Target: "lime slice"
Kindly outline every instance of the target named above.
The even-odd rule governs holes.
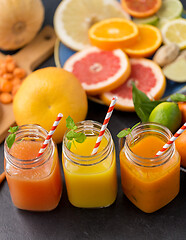
[[[177,18],[181,16],[183,9],[182,3],[178,0],[164,0],[163,2],[162,0],[162,5],[159,11],[156,13],[159,18],[161,19],[165,19],[169,20]]]
[[[171,80],[177,82],[186,82],[186,58],[184,57],[179,57],[179,58],[175,60],[175,61],[168,65],[163,68],[163,71],[166,77]]]
[[[161,30],[163,38],[163,42],[166,44],[172,43],[176,43],[180,48],[181,49],[186,48],[186,20],[181,18],[180,19],[176,19],[168,22],[163,26]]]
[[[156,25],[158,21],[158,17],[155,15],[152,16],[147,18],[133,18],[133,21],[137,24],[145,24]]]
[[[121,6],[117,1],[113,0],[63,0],[59,5],[56,10],[54,17],[54,26],[56,33],[58,37],[65,45],[74,50],[81,50],[90,45],[88,35],[88,29],[95,23],[101,20],[109,18],[118,17],[130,19],[130,16],[123,10]]]
[[[157,22],[156,27],[160,29],[161,30],[165,24],[166,23],[169,21],[166,19],[159,19],[158,24]]]

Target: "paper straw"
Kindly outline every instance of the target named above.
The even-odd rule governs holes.
[[[58,115],[58,116],[55,121],[52,127],[45,140],[37,156],[38,157],[42,155],[46,148],[49,142],[57,127],[60,121],[63,116],[60,112]]]
[[[186,121],[184,124],[174,135],[163,147],[160,151],[157,152],[155,157],[156,157],[162,154],[166,149],[170,147],[173,143],[186,129]]]
[[[105,131],[106,129],[112,114],[114,108],[117,100],[117,97],[113,97],[107,113],[104,121],[102,126],[98,137],[94,148],[91,155],[93,155],[97,154],[98,149],[102,139]]]

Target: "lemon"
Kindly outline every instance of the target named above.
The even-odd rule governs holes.
[[[88,35],[88,30],[93,24],[98,22],[101,20],[115,17],[119,17],[123,18],[130,19],[129,14],[124,11],[119,3],[115,0],[63,0],[59,5],[56,10],[54,17],[54,27],[57,35],[60,40],[67,46],[72,49],[77,51],[85,48],[86,47],[90,46]]]
[[[172,43],[176,43],[180,48],[181,49],[186,48],[186,20],[182,18],[180,18],[168,22],[164,24],[161,30],[163,38],[163,42],[166,44]]]
[[[62,69],[54,67],[48,67],[36,71],[27,76],[15,96],[13,104],[13,108],[15,119],[18,125],[31,124],[39,124],[48,131],[50,130],[57,116],[60,112],[64,115],[58,126],[53,136],[54,141],[58,143],[62,141],[64,133],[66,130],[66,123],[65,119],[70,115],[73,119],[76,122],[84,120],[86,116],[88,107],[86,94],[79,81],[73,74]]]
[[[164,0],[163,2],[162,0],[162,5],[158,12],[156,13],[159,19],[164,20],[169,20],[177,18],[181,16],[183,9],[182,3],[178,0]]]
[[[155,122],[163,125],[170,129],[173,133],[180,127],[182,118],[181,112],[177,104],[173,102],[164,102],[162,103],[161,103],[157,106],[154,108],[149,117],[149,122]]]

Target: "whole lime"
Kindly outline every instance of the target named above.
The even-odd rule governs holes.
[[[154,108],[149,117],[149,122],[155,122],[163,125],[170,129],[173,133],[180,127],[182,118],[181,112],[177,104],[173,102],[164,102],[162,103],[161,103],[157,106]]]

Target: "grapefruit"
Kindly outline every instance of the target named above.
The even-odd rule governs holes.
[[[139,18],[144,18],[152,15],[158,11],[160,9],[162,2],[161,0],[121,0],[121,2],[123,9],[131,15],[131,16]]]
[[[94,24],[104,19],[116,17],[130,19],[129,14],[125,12],[119,3],[115,0],[63,0],[59,5],[56,10],[54,17],[54,27],[57,35],[60,40],[67,46],[72,49],[77,51],[85,48],[86,47],[90,46],[88,35],[88,29]]]
[[[13,104],[13,108],[15,119],[18,125],[31,124],[39,124],[48,131],[49,131],[55,120],[57,115],[61,112],[63,114],[63,118],[59,124],[53,136],[54,141],[58,143],[62,141],[64,133],[66,130],[66,124],[65,119],[70,115],[75,122],[81,121],[85,119],[87,111],[87,98],[86,94],[78,80],[73,74],[68,72],[63,69],[58,68],[54,67],[48,67],[36,71],[27,76],[15,96]]]
[[[99,22],[95,24],[90,28],[88,33],[91,44],[100,48],[104,50],[111,50],[119,48],[124,48],[136,42],[138,37],[138,33],[139,33],[137,25],[131,21],[121,18],[110,18],[112,19],[107,19]]]
[[[109,91],[116,88],[120,85],[125,82],[129,75],[131,70],[129,61],[127,56],[122,50],[118,49],[111,51],[104,51],[95,47],[91,47],[78,52],[73,55],[66,61],[64,65],[64,69],[72,73],[78,78],[86,92],[90,95],[96,95],[101,93],[105,91]]]
[[[100,97],[105,104],[109,105],[111,100],[113,96],[117,96],[118,98],[115,108],[120,110],[127,111],[135,111],[132,98],[132,86],[131,82],[134,81],[136,85],[139,89],[147,94],[150,98],[159,99],[160,99],[163,94],[165,90],[166,84],[165,78],[160,67],[155,63],[151,60],[141,58],[138,59],[130,59],[131,67],[131,73],[129,77],[126,82],[116,89],[112,90],[113,91],[103,93]]]

